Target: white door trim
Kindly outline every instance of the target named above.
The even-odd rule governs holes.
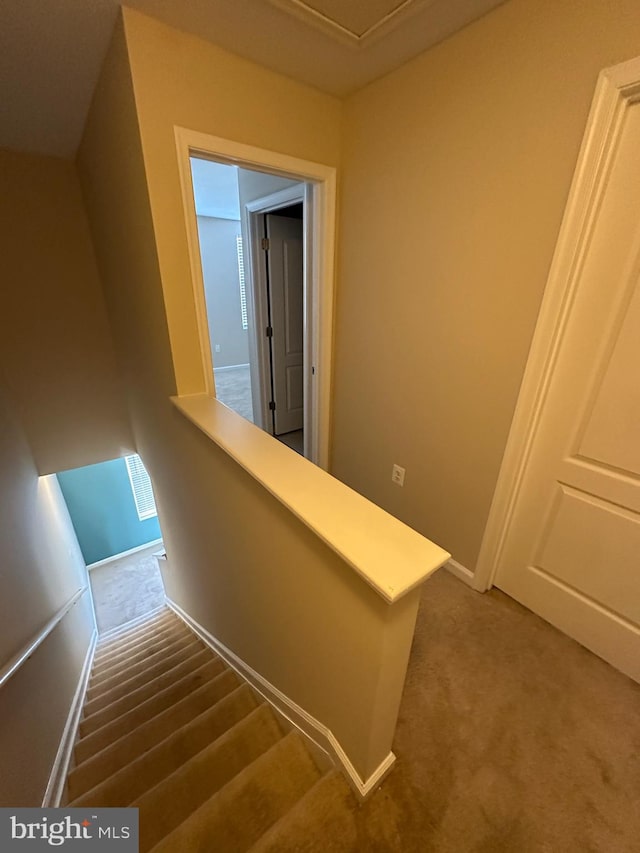
[[[627,105],[640,100],[640,57],[602,71],[599,76],[560,231],[504,455],[474,576],[474,588],[484,591],[493,585],[496,571],[510,527],[542,411],[579,282],[579,274],[589,243],[591,233],[616,147]]]
[[[336,181],[336,168],[176,126],[174,129],[187,235],[202,366],[207,394],[216,397],[198,239],[197,224],[189,158],[192,154],[218,161],[266,172],[305,183],[305,207],[311,235],[311,247],[317,247],[310,257],[311,298],[310,302],[311,344],[310,363],[315,367],[310,397],[313,414],[309,458],[326,470],[329,462],[329,448],[335,269]]]

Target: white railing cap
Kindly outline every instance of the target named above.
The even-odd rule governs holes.
[[[208,436],[347,563],[377,592],[390,604],[418,586],[449,559],[450,554],[329,474],[279,442],[217,400],[205,394],[172,397],[173,404],[194,424]]]

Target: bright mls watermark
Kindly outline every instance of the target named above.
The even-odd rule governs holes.
[[[138,810],[131,808],[90,808],[86,809],[68,808],[51,809],[33,808],[0,808],[0,851],[9,853],[27,853],[59,849],[81,853],[90,853],[95,850],[101,853],[138,853]]]

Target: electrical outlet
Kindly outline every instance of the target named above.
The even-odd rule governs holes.
[[[393,483],[400,486],[404,485],[405,472],[405,468],[395,464],[393,466],[391,479]]]
[[[216,353],[219,353],[221,350],[221,345],[219,344],[215,344],[215,348],[214,349]]]

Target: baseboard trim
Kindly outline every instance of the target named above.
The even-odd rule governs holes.
[[[449,559],[449,561],[445,564],[445,568],[456,577],[472,588],[474,588],[474,573],[464,566],[453,559]]]
[[[94,629],[85,658],[77,686],[72,701],[60,742],[52,767],[42,804],[42,808],[58,808],[62,800],[67,776],[72,756],[78,728],[98,638],[98,631]]]
[[[250,367],[250,363],[240,363],[238,364],[221,366],[219,367],[214,367],[214,374],[220,371],[224,371],[231,370],[238,368],[245,368]]]
[[[95,568],[102,566],[128,556],[163,543],[163,539],[159,538],[119,553],[87,565],[87,569],[90,571]]]
[[[173,610],[179,618],[217,654],[245,681],[265,699],[280,714],[316,746],[332,757],[337,765],[341,767],[358,798],[364,800],[379,786],[390,771],[396,759],[394,753],[390,752],[376,769],[366,780],[362,779],[332,731],[325,726],[270,683],[187,614],[177,603],[166,597],[167,606]]]

